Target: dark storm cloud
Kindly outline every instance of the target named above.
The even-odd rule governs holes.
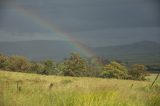
[[[142,40],[146,40],[146,36],[149,40],[152,35],[152,40],[158,39],[160,38],[158,35],[160,32],[159,30],[154,30],[160,27],[160,4],[159,0],[9,0],[6,2],[1,3],[0,7],[0,11],[3,16],[3,21],[0,20],[0,28],[1,32],[9,32],[8,36],[26,36],[19,39],[26,39],[30,36],[35,36],[35,33],[39,33],[40,38],[44,38],[41,35],[45,33],[49,36],[51,32],[46,28],[33,21],[28,17],[24,17],[23,15],[16,12],[15,8],[10,8],[10,5],[18,5],[22,7],[26,10],[31,12],[35,15],[40,18],[44,21],[48,21],[54,26],[65,32],[67,32],[76,37],[90,43],[87,44],[103,45],[107,44],[105,39],[110,39],[108,44],[117,43],[118,44],[127,42],[133,40],[133,41]],[[114,38],[127,38],[128,41],[119,40]],[[38,39],[37,34],[35,38]],[[100,42],[102,43],[96,43],[96,41]],[[131,37],[135,35],[137,37]],[[56,35],[52,34],[56,37]]]
[[[78,35],[76,37],[81,41],[85,43],[86,42],[88,42],[89,45],[96,46],[115,45],[120,44],[126,44],[142,41],[154,41],[159,42],[160,40],[160,28],[155,27],[149,28],[151,27],[147,27],[143,28],[144,27],[138,28],[138,27],[136,28],[124,28],[116,29],[100,30],[89,31],[78,33]],[[85,38],[82,36],[80,35],[86,35]],[[74,32],[73,35],[76,35]]]
[[[3,11],[5,3],[5,0],[0,0],[0,23],[2,21],[4,13]]]

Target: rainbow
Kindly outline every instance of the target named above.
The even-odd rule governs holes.
[[[36,24],[37,24],[43,28],[44,28],[54,34],[56,33],[57,35],[61,37],[71,45],[77,50],[78,50],[78,52],[84,56],[89,57],[95,57],[95,54],[89,49],[83,45],[79,42],[78,41],[75,37],[69,35],[69,33],[66,33],[61,30],[54,25],[50,22],[47,20],[42,19],[34,14],[32,11],[28,11],[28,10],[19,5],[11,5],[10,7],[14,9],[14,11],[15,9],[17,13],[29,19]]]

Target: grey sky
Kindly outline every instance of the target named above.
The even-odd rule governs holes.
[[[52,39],[56,39],[65,40],[59,36],[56,31],[52,31],[52,32],[43,26],[34,21],[29,17],[27,17],[17,11],[13,6],[19,6],[25,10],[29,11],[37,17],[44,21],[48,22],[55,27],[55,26],[60,30],[67,33],[71,36],[75,36],[79,41],[90,45],[91,46],[117,45],[122,44],[145,40],[160,41],[160,4],[159,0],[5,0],[1,0],[0,5],[0,41],[5,41],[28,40],[34,40],[39,39],[43,40]]]

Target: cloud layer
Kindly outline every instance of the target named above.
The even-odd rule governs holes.
[[[159,41],[160,39],[160,12],[159,14],[160,8],[160,2],[157,0],[9,0],[0,2],[0,33],[1,41],[10,40],[21,40],[44,39],[64,39],[59,37],[56,30],[51,31],[45,26],[42,25],[34,19],[34,20],[30,17],[24,16],[26,15],[22,13],[15,7],[20,7],[26,11],[27,11],[36,17],[40,21],[44,21],[41,23],[50,23],[50,27],[51,26],[55,27],[61,31],[67,33],[71,36],[75,36],[79,40],[84,43],[94,46],[115,45],[144,40],[148,40]]]

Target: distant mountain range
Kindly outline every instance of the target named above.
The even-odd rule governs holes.
[[[138,42],[130,44],[117,46],[101,47],[93,48],[94,52],[98,55],[109,59],[114,59],[112,60],[116,59],[121,60],[125,62],[136,63],[151,64],[156,63],[160,63],[160,43],[155,42],[151,41],[141,41],[143,42]]]
[[[33,60],[42,60],[46,59],[61,60],[69,56],[71,52],[80,52],[75,47],[68,42],[64,41],[60,41],[42,40],[36,40],[32,41],[28,41],[8,42],[0,42],[0,52],[9,55],[22,55],[27,57]],[[93,51],[97,56],[107,58],[112,60],[117,59],[125,62],[136,63],[151,64],[156,63],[160,63],[160,43],[149,41],[142,41],[144,42],[140,42],[129,44],[116,46],[96,47],[85,47]],[[85,46],[84,44],[81,45]]]
[[[34,60],[40,60],[49,59],[60,60],[66,58],[71,52],[76,51],[77,51],[69,42],[63,41],[59,41],[53,40],[55,41],[49,40],[34,40],[32,41],[26,41],[10,42],[0,42],[0,52],[1,52],[8,55],[14,55],[14,54],[18,55],[22,55]]]

